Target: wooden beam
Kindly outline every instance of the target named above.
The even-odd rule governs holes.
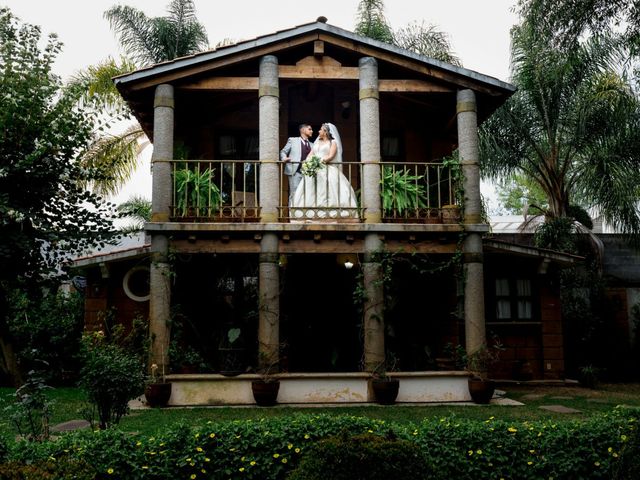
[[[214,77],[212,78],[206,78],[198,81],[185,84],[176,85],[178,89],[187,90],[208,90],[231,91],[258,91],[258,77]]]
[[[330,80],[357,80],[359,77],[359,69],[356,67],[315,66],[285,65],[279,65],[279,77],[283,79],[306,79],[313,80],[317,79]]]
[[[324,42],[319,40],[315,40],[317,41],[314,41],[314,56],[318,58],[322,58],[324,54]]]
[[[379,79],[379,91],[382,92],[428,93],[437,93],[441,92],[446,93],[454,92],[455,90],[451,88],[422,80],[387,80]]]
[[[133,85],[125,87],[131,90],[139,90],[155,86],[164,83],[172,83],[181,79],[197,74],[236,64],[243,61],[259,59],[263,56],[314,41],[318,39],[318,33],[312,33],[286,41],[267,45],[259,48],[249,49],[241,53],[226,56],[206,62],[199,63],[191,66],[187,66],[177,71],[175,70],[163,74],[159,74],[137,82],[133,82]]]
[[[491,95],[500,95],[502,89],[498,87],[493,88],[485,86],[479,81],[475,81],[463,75],[440,69],[434,66],[432,67],[408,58],[404,58],[394,53],[385,51],[365,44],[357,44],[353,41],[337,37],[324,33],[319,33],[319,39],[331,44],[355,51],[364,56],[370,56],[411,70],[455,85],[459,88],[468,88],[473,90]]]

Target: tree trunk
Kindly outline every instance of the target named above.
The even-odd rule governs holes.
[[[2,336],[0,336],[0,350],[1,354],[0,361],[0,370],[1,374],[9,379],[12,385],[17,387],[22,384],[22,376],[19,369],[15,353],[12,345],[10,341]]]

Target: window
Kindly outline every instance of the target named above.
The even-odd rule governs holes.
[[[525,278],[519,278],[499,277],[495,279],[495,318],[499,321],[531,321],[534,319],[533,308],[533,302],[532,283],[531,279]]]
[[[401,159],[403,155],[403,147],[402,137],[400,133],[383,132],[381,136],[381,153],[383,161],[397,161]]]

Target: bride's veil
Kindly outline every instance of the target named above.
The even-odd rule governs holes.
[[[334,140],[336,141],[337,151],[336,155],[332,163],[334,164],[342,171],[343,152],[343,148],[340,135],[337,128],[334,124],[330,123],[326,123]]]

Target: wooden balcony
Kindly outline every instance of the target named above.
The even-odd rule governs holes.
[[[260,162],[256,160],[175,160],[171,162],[173,190],[170,221],[182,223],[260,223],[260,195],[259,188]],[[456,204],[456,187],[450,167],[438,162],[415,162],[393,163],[380,163],[380,198],[383,223],[430,224],[459,224],[459,209]],[[291,209],[288,204],[289,195],[287,177],[284,173],[284,164],[278,161],[280,190],[277,203],[280,223],[312,222],[327,223],[360,223],[365,218],[361,200],[364,195],[362,179],[364,164],[357,162],[346,162],[341,164],[342,172],[352,185],[356,207],[338,209],[334,206],[316,206],[304,209]]]

